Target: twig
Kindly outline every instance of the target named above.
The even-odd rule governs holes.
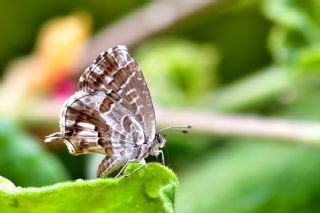
[[[188,124],[192,125],[192,131],[218,135],[233,136],[231,135],[240,136],[247,136],[261,138],[281,139],[299,141],[309,144],[320,144],[320,122],[308,122],[270,118],[266,118],[253,116],[237,115],[229,115],[214,113],[194,111],[172,110],[157,108],[158,124],[162,126],[166,126],[184,124]]]
[[[307,144],[320,144],[320,122],[309,122],[289,120],[274,118],[268,118],[245,115],[235,115],[207,112],[200,112],[197,110],[177,110],[160,108],[156,108],[157,124],[159,126],[165,126],[184,125],[188,124],[192,126],[191,132],[198,132],[208,134],[213,134],[227,136],[246,136],[260,138],[282,139],[303,142]],[[24,119],[29,125],[37,127],[37,129],[42,127],[37,124],[42,123],[50,123],[50,126],[56,129],[58,128],[58,121],[60,108],[63,103],[54,103],[44,102],[43,105],[33,106],[31,110],[26,111]],[[48,131],[48,126],[45,126],[45,130]]]

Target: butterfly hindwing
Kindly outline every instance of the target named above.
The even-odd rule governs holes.
[[[69,98],[64,105],[61,116],[60,125],[61,132],[65,137],[65,141],[69,149],[73,154],[96,153],[101,153],[114,156],[118,155],[122,155],[126,152],[130,153],[135,145],[143,143],[144,139],[143,131],[141,127],[132,116],[128,115],[127,110],[117,104],[102,92],[85,93],[80,91]]]

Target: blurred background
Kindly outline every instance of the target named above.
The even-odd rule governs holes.
[[[127,46],[141,67],[149,86],[156,110],[158,127],[183,124],[189,124],[194,127],[187,135],[173,132],[167,134],[167,144],[164,150],[167,166],[173,169],[179,178],[176,205],[177,212],[318,212],[320,208],[320,109],[320,2],[315,0],[304,1],[290,0],[226,0],[204,1],[189,0],[153,1],[121,0],[110,2],[100,0],[90,1],[12,1],[0,3],[0,155],[0,175],[9,179],[18,186],[41,186],[69,180],[94,178],[97,162],[104,156],[94,155],[71,156],[63,143],[43,144],[44,136],[58,131],[59,111],[64,101],[77,90],[77,83],[82,71],[103,51],[120,43]]]

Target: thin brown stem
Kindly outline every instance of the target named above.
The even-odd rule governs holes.
[[[190,132],[196,132],[226,136],[241,136],[261,138],[267,138],[287,140],[303,142],[307,144],[320,144],[320,123],[318,122],[303,121],[289,120],[277,118],[253,116],[247,115],[226,114],[200,111],[198,110],[177,110],[160,108],[156,108],[157,125],[162,127],[166,126],[183,125],[192,125]],[[53,128],[51,131],[57,130],[58,126],[58,119],[60,108],[63,103],[50,103],[46,102],[44,105],[33,106],[32,109],[25,111],[24,120],[26,122],[31,126],[36,127],[39,131],[41,126],[37,125],[46,122]],[[48,131],[47,126],[46,127],[45,131]]]
[[[289,120],[274,118],[269,118],[245,115],[236,115],[206,112],[162,109],[157,108],[158,124],[161,126],[166,126],[184,124],[188,124],[192,126],[192,131],[197,132],[201,132],[211,134],[230,136],[234,135],[237,136],[247,136],[259,138],[267,138],[291,140],[303,142],[310,144],[313,143],[320,144],[320,122],[309,122]]]

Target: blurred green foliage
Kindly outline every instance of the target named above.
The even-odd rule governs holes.
[[[300,71],[301,72],[319,72],[320,66],[320,2],[315,0],[308,1],[286,0],[265,0],[262,5],[262,10],[266,16],[274,22],[271,33],[269,43],[270,48],[275,61],[282,64],[289,65],[291,69]]]
[[[136,58],[144,73],[145,78],[148,83],[150,91],[155,102],[168,106],[169,105],[185,105],[199,98],[199,93],[201,94],[213,88],[217,80],[217,76],[215,72],[219,57],[217,53],[213,47],[209,45],[192,43],[192,42],[179,39],[168,38],[161,40],[155,40],[145,44],[139,48],[135,55]],[[167,91],[164,96],[164,91]]]
[[[27,134],[14,123],[8,120],[0,119],[0,175],[9,179],[16,185],[21,186],[39,186],[51,184],[69,179],[70,179],[68,173],[58,159],[43,148],[39,141],[37,141]]]
[[[320,162],[320,150],[295,146],[278,145],[272,144],[274,141],[261,140],[258,144],[256,140],[252,140],[234,139],[238,143],[218,152],[212,152],[198,158],[197,161],[192,162],[190,167],[180,175],[180,185],[177,198],[177,212],[236,212],[240,213],[245,212],[315,212],[315,210],[320,208],[318,198],[320,191],[320,172],[317,168]]]
[[[217,4],[191,16],[186,18],[173,27],[168,29],[160,35],[165,36],[177,36],[203,44],[211,44],[219,54],[219,62],[217,65],[217,72],[220,84],[226,85],[257,72],[266,66],[271,63],[271,56],[265,41],[268,37],[271,25],[270,20],[263,16],[258,9],[258,2],[250,0],[251,1],[220,1],[221,5]]]

